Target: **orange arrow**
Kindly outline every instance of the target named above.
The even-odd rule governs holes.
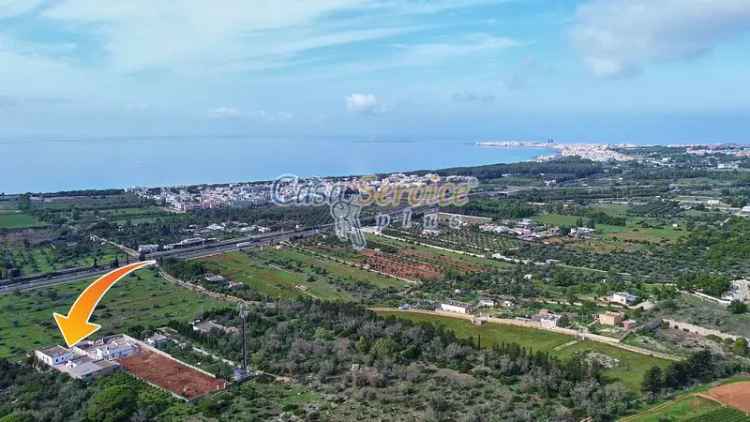
[[[155,261],[146,261],[127,265],[112,271],[96,280],[83,291],[72,306],[67,316],[56,313],[52,314],[65,340],[66,344],[70,347],[85,339],[100,329],[101,325],[89,323],[89,319],[100,301],[114,284],[129,274],[144,267],[155,264]]]

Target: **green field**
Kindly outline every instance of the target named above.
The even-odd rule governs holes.
[[[354,300],[351,295],[339,287],[332,284],[328,278],[308,273],[308,269],[303,266],[291,270],[276,264],[271,264],[260,258],[250,257],[246,254],[241,252],[235,252],[204,259],[202,262],[212,271],[220,274],[234,281],[244,283],[260,293],[276,299],[293,299],[307,296],[325,300],[337,301],[342,300]]]
[[[202,312],[226,306],[216,301],[175,286],[165,281],[150,270],[143,270],[129,276],[118,283],[108,292],[94,313],[91,321],[102,325],[102,329],[95,336],[118,333],[135,326],[154,327],[162,326],[170,320],[191,321]],[[21,358],[25,353],[37,348],[64,343],[52,317],[53,311],[66,314],[78,295],[85,289],[89,281],[33,290],[25,292],[0,295],[0,358]]]
[[[547,352],[572,340],[572,337],[556,333],[528,328],[490,324],[479,326],[474,325],[468,321],[454,318],[425,314],[394,311],[390,312],[378,312],[378,314],[385,317],[390,316],[407,319],[415,322],[437,324],[453,331],[458,338],[471,338],[476,342],[477,338],[481,335],[481,346],[490,348],[496,344],[507,343],[516,343],[522,346],[538,351]]]
[[[622,381],[625,386],[634,391],[639,391],[640,389],[643,377],[647,370],[654,366],[660,366],[663,370],[672,362],[628,351],[620,348],[600,343],[589,341],[584,341],[565,348],[558,352],[557,355],[563,358],[571,357],[574,353],[587,352],[595,352],[618,360],[618,366],[605,370],[605,375],[610,378]]]
[[[737,376],[721,381],[696,387],[672,400],[651,407],[635,415],[622,418],[619,422],[651,422],[672,421],[677,422],[681,421],[692,422],[750,422],[750,417],[739,411],[722,405],[714,401],[701,398],[693,394],[705,391],[717,386],[739,382],[745,382],[750,379],[745,376]]]
[[[707,414],[723,407],[716,402],[692,396],[686,396],[681,398],[656,407],[648,410],[638,415],[622,419],[623,422],[660,422],[665,419],[672,421],[684,421]]]
[[[24,248],[19,246],[11,246],[6,244],[1,246],[3,246],[12,259],[15,266],[21,270],[23,274],[44,273],[66,268],[77,267],[89,267],[94,265],[95,258],[98,264],[107,264],[113,261],[116,257],[122,260],[127,256],[114,247],[108,246],[103,246],[93,253],[74,257],[70,256],[69,257],[61,258],[58,250],[53,246],[37,246],[28,248]]]
[[[339,277],[345,280],[358,281],[373,285],[382,288],[396,288],[400,289],[408,286],[408,283],[398,279],[384,276],[374,272],[364,270],[299,251],[299,250],[287,249],[273,252],[276,256],[294,261],[306,266],[310,267],[314,266],[323,269],[334,277]]]
[[[30,215],[16,211],[0,210],[0,228],[11,229],[38,228],[37,227],[45,227],[47,225],[43,222]]]
[[[606,239],[613,239],[659,243],[664,241],[673,242],[678,240],[688,233],[680,228],[666,227],[640,227],[637,223],[641,221],[645,221],[655,224],[658,222],[642,218],[635,219],[630,217],[627,221],[627,226],[616,226],[601,224],[596,225],[597,233],[601,235]],[[554,214],[545,214],[535,218],[536,221],[542,224],[571,227],[575,226],[580,217],[578,216]]]
[[[504,262],[491,259],[483,258],[422,245],[410,243],[404,240],[400,240],[372,235],[367,235],[368,242],[390,246],[400,249],[411,251],[423,257],[427,260],[439,264],[443,264],[449,268],[451,263],[464,264],[470,265],[478,268],[491,269],[506,269],[512,266]],[[420,239],[421,242],[427,239]],[[447,250],[451,248],[446,246]]]
[[[480,327],[473,325],[470,321],[435,315],[431,315],[395,311],[391,312],[377,312],[383,316],[394,316],[417,322],[426,322],[441,325],[451,330],[460,338],[471,338],[476,339],[480,334],[482,347],[491,347],[496,344],[504,343],[515,343],[534,350],[551,353],[563,359],[570,357],[575,353],[584,352],[595,352],[618,360],[618,366],[605,370],[604,374],[609,378],[618,380],[631,390],[636,392],[640,391],[640,386],[644,373],[651,367],[657,365],[665,368],[670,362],[664,360],[639,354],[603,344],[589,341],[579,342],[569,345],[574,339],[573,337],[546,331],[527,328],[494,324],[486,324]]]

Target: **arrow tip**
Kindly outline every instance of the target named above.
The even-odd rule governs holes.
[[[101,328],[100,325],[78,320],[54,312],[53,316],[68,347],[71,347],[90,336]]]

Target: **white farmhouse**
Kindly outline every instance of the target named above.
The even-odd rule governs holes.
[[[50,366],[54,366],[63,364],[67,362],[73,358],[74,354],[69,350],[60,345],[41,350],[36,350],[35,353],[36,358],[42,362]]]
[[[635,304],[639,298],[637,296],[626,292],[618,292],[612,294],[609,299],[610,302],[617,303],[625,306],[629,306]]]

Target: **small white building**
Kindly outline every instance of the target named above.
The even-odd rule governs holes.
[[[92,359],[97,361],[102,360],[113,360],[127,357],[141,352],[135,341],[125,336],[114,336],[112,337],[107,337],[92,343],[81,344],[74,346],[74,349],[79,355],[84,354]]]
[[[36,358],[42,362],[50,366],[54,366],[63,364],[69,361],[74,357],[74,353],[70,351],[70,350],[58,345],[46,349],[40,350],[36,350],[35,353]]]
[[[729,290],[723,295],[721,299],[730,302],[735,301],[746,302],[750,297],[750,281],[746,280],[734,280]]]
[[[557,328],[559,320],[561,319],[561,316],[556,314],[548,314],[540,317],[539,319],[540,325],[544,328]]]
[[[146,244],[144,245],[139,245],[138,250],[139,253],[150,253],[157,252],[159,248],[159,245],[151,244]]]
[[[612,294],[609,299],[610,302],[617,303],[626,306],[630,306],[636,303],[639,298],[635,295],[631,294],[627,292],[618,292]]]
[[[158,348],[165,344],[169,341],[168,337],[167,337],[162,334],[155,334],[150,337],[146,339],[146,343],[151,346],[154,347]]]
[[[542,309],[538,314],[531,317],[532,321],[538,322],[542,328],[546,328],[548,329],[553,328],[557,328],[559,320],[560,320],[562,316],[552,313],[545,309]]]
[[[478,306],[484,308],[493,308],[497,305],[493,299],[485,298],[481,298],[479,301]]]
[[[225,277],[224,277],[220,275],[212,274],[208,274],[205,276],[205,280],[210,283],[219,284],[225,283],[226,281]]]
[[[448,301],[450,302],[440,304],[440,310],[445,312],[449,312],[463,314],[468,314],[472,311],[470,305],[465,303],[453,301]]]

